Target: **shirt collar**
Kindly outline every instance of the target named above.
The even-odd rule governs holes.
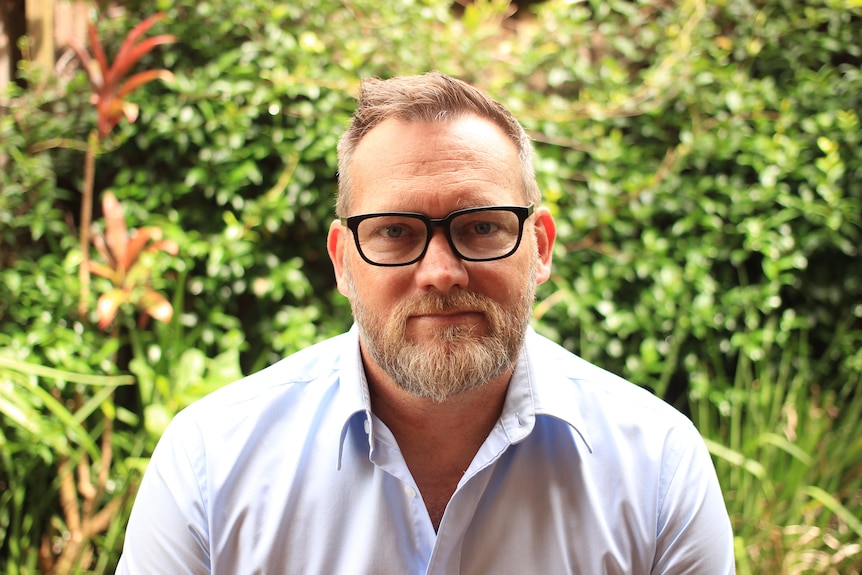
[[[501,423],[511,443],[518,443],[527,437],[532,431],[537,416],[546,416],[556,418],[571,426],[582,440],[589,451],[593,452],[578,405],[577,386],[573,385],[562,367],[555,364],[554,354],[549,354],[548,341],[537,334],[532,328],[528,328],[524,344],[510,382],[501,419]]]
[[[372,422],[370,396],[360,352],[358,327],[354,324],[348,333],[344,334],[340,357],[338,391],[336,395],[336,413],[337,421],[343,421],[339,442],[337,469],[341,469],[343,451],[347,435],[352,423],[362,426],[368,435],[369,453],[373,442],[371,420]]]
[[[500,422],[510,442],[514,444],[524,440],[534,428],[536,416],[547,416],[561,420],[573,428],[592,454],[592,449],[583,418],[578,407],[577,388],[556,358],[561,349],[528,328],[524,344],[511,379]],[[347,435],[352,424],[361,425],[368,437],[369,453],[374,443],[370,397],[360,352],[358,328],[355,324],[344,337],[339,369],[339,389],[336,400],[337,404],[338,420],[344,422],[340,434],[337,468],[341,469],[342,455]]]
[[[578,434],[591,454],[593,450],[585,422],[580,410],[581,400],[579,396],[580,387],[572,381],[576,374],[571,373],[571,353],[536,333],[532,328],[528,328],[525,344],[526,352],[522,354],[524,366],[533,395],[534,412],[539,415],[552,417],[567,423]]]

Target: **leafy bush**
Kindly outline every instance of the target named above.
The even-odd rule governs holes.
[[[96,161],[95,191],[111,190],[122,204],[130,229],[155,227],[178,246],[178,256],[150,260],[150,287],[168,296],[175,313],[168,324],[136,325],[131,309],[122,308],[109,333],[96,328],[95,298],[111,287],[96,277],[87,317],[76,315],[80,250],[76,239],[86,139],[95,122],[82,73],[58,82],[21,70],[32,89],[10,88],[0,119],[0,399],[3,498],[0,545],[6,571],[37,565],[38,544],[59,557],[72,515],[61,506],[62,462],[90,462],[94,486],[105,461],[113,491],[88,505],[116,514],[76,564],[105,572],[115,563],[135,475],[170,417],[201,394],[349,326],[349,308],[335,291],[324,243],[335,194],[335,144],[348,119],[359,78],[439,70],[472,81],[512,108],[537,141],[537,176],[560,227],[554,277],[540,289],[535,326],[577,353],[650,388],[691,415],[714,454],[736,532],[739,573],[848,573],[862,568],[861,475],[862,355],[862,154],[859,128],[862,92],[862,11],[851,3],[730,0],[711,6],[702,1],[547,0],[516,12],[508,0],[478,0],[457,10],[442,0],[265,3],[260,0],[159,1],[168,17],[154,29],[180,38],[144,57],[141,67],[171,69],[173,82],[147,84],[133,100],[141,107],[137,123],[120,123]],[[152,3],[126,3],[122,15],[99,20],[100,34],[109,54],[154,9]],[[99,386],[80,382],[82,377],[128,377],[136,385]],[[56,426],[56,417],[73,418],[81,429]],[[32,444],[34,429],[54,439]],[[106,228],[97,211],[96,231]]]

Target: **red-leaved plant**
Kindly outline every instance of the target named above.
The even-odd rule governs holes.
[[[97,108],[97,128],[90,133],[87,145],[81,209],[80,240],[82,259],[80,270],[81,290],[78,314],[84,320],[88,305],[90,280],[89,249],[92,214],[95,159],[103,141],[124,115],[129,122],[134,122],[138,115],[138,106],[126,100],[127,96],[145,83],[158,79],[169,81],[174,77],[170,71],[161,69],[143,71],[127,77],[133,66],[157,46],[175,42],[177,37],[170,35],[158,35],[142,40],[142,36],[157,22],[165,17],[163,13],[158,13],[138,23],[127,35],[115,57],[113,63],[109,63],[97,31],[92,22],[88,23],[88,34],[93,56],[82,47],[72,44],[72,48],[81,62],[86,73],[93,93],[90,100]]]
[[[139,325],[143,326],[150,317],[163,322],[169,322],[173,312],[171,304],[164,296],[151,287],[152,268],[149,260],[141,258],[142,254],[162,251],[177,256],[178,246],[175,241],[162,239],[162,229],[153,225],[129,232],[121,205],[112,192],[108,191],[103,195],[103,209],[105,221],[105,232],[93,235],[93,241],[104,262],[89,261],[89,270],[96,275],[109,279],[114,288],[98,297],[97,314],[100,328],[108,329],[122,304],[132,304],[141,312]]]
[[[138,42],[145,33],[158,21],[164,18],[164,13],[157,13],[136,25],[128,34],[116,55],[113,64],[109,63],[95,27],[92,23],[88,23],[88,34],[93,53],[92,56],[80,46],[71,45],[82,64],[93,92],[91,102],[96,105],[98,113],[98,137],[103,140],[124,115],[129,122],[134,122],[138,115],[138,105],[124,100],[127,96],[143,84],[158,79],[169,81],[174,77],[170,71],[161,69],[139,72],[126,79],[126,75],[139,60],[159,45],[176,42],[176,37],[172,35],[157,35]]]

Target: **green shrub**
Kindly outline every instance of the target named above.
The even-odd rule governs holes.
[[[110,333],[98,332],[94,319],[76,317],[80,255],[76,231],[84,140],[94,120],[81,73],[69,83],[31,81],[32,90],[11,89],[0,125],[0,358],[80,375],[134,375],[136,386],[122,386],[84,419],[93,442],[114,422],[112,478],[140,467],[167,420],[180,408],[215,387],[349,326],[349,308],[335,290],[324,243],[336,192],[334,146],[350,115],[359,78],[440,70],[482,86],[512,109],[537,141],[537,175],[560,229],[553,279],[541,287],[535,326],[579,354],[649,388],[690,414],[712,450],[736,530],[739,573],[840,573],[862,569],[860,506],[862,336],[862,158],[859,119],[862,108],[862,10],[851,2],[706,2],[544,1],[513,14],[508,0],[481,0],[454,12],[451,3],[435,0],[293,2],[160,0],[155,7],[168,13],[158,30],[177,35],[179,42],[148,54],[142,66],[172,69],[175,82],[148,84],[135,99],[142,111],[136,124],[121,123],[96,165],[96,191],[111,189],[123,204],[130,227],[157,226],[180,247],[178,256],[154,261],[153,287],[170,296],[175,312],[170,323],[139,327],[127,309]],[[27,465],[12,469],[11,454],[26,450],[27,427],[3,408],[1,480],[11,509],[0,517],[0,555],[32,567],[36,555],[15,551],[15,537],[62,536],[56,447],[31,446]],[[97,387],[70,383],[53,373],[25,377],[73,406],[98,396]],[[110,54],[131,27],[155,8],[132,1],[120,17],[99,21]],[[125,517],[122,507],[94,549],[101,569],[111,570]],[[21,363],[0,368],[0,387],[21,382]],[[31,401],[30,420],[45,426],[54,412]],[[31,498],[32,489],[44,489],[55,498]],[[108,286],[94,281],[94,297]]]

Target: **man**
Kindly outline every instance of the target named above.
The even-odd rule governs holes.
[[[339,218],[329,227],[328,246],[340,292],[349,298],[356,322],[351,332],[309,348],[201,400],[177,416],[157,447],[134,505],[119,573],[450,574],[634,574],[663,573],[726,574],[735,571],[729,521],[709,455],[691,422],[650,394],[576,357],[529,329],[535,287],[549,277],[556,228],[550,212],[542,206],[532,167],[532,146],[520,125],[501,105],[461,82],[433,72],[423,76],[364,81],[357,112],[339,144]]]

